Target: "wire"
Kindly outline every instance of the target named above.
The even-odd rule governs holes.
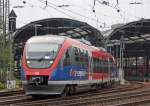
[[[91,18],[83,15],[79,13],[73,11],[65,8],[61,8],[62,9],[76,15],[86,18],[93,21],[97,22],[97,19]],[[54,8],[57,8],[57,6],[54,4],[48,1],[49,2],[47,3],[52,5],[56,7]],[[44,0],[37,0],[41,2],[42,1]],[[103,22],[98,22],[101,23],[103,24]],[[61,7],[58,7],[59,8]],[[50,6],[50,5],[49,5],[49,6]]]
[[[64,14],[69,17],[74,18],[76,18],[66,13],[61,10],[60,10],[53,6],[49,5],[49,2],[47,2],[47,6],[48,6],[61,13]],[[43,3],[43,0],[37,0],[40,2],[45,4],[45,0]]]
[[[92,17],[85,16],[81,14],[68,9],[60,7],[58,7],[58,6],[53,3],[50,2],[46,0],[47,1],[43,0],[38,0],[39,2],[44,4],[45,6],[46,4],[45,8],[41,8],[40,6],[41,9],[45,9],[47,7],[53,8],[54,10],[59,12],[71,18],[76,19],[76,17],[74,17],[71,15],[63,11],[66,11],[79,16],[82,17],[83,17],[90,20],[95,21],[93,22],[103,24],[99,26],[103,26],[102,25],[104,25],[104,22],[100,22],[98,18],[96,16],[96,20],[95,18],[90,18]],[[32,7],[34,7],[36,6],[31,3],[28,3],[24,0],[25,3]],[[110,26],[111,25],[107,25],[105,22],[105,27],[106,26]],[[60,10],[59,8],[60,8],[62,9]],[[100,27],[100,29],[101,28],[103,27]]]

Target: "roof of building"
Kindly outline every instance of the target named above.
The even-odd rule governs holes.
[[[49,19],[44,19],[32,22],[18,29],[17,30],[14,34],[14,51],[17,51],[20,47],[22,50],[23,46],[28,39],[33,36],[44,35],[51,34],[61,36],[65,36],[70,37],[76,39],[84,39],[88,41],[93,45],[97,46],[101,46],[104,45],[103,39],[104,41],[104,39],[100,31],[88,24],[84,22],[79,21],[71,19],[63,18],[47,18]]]
[[[114,45],[118,45],[122,38],[124,40],[122,40],[125,44],[125,48],[124,53],[125,51],[125,55],[130,56],[144,56],[146,52],[147,53],[150,53],[150,19],[142,19],[138,21],[131,22],[122,26],[118,28],[115,28],[109,36],[108,35],[109,43],[110,43]]]
[[[12,10],[9,15],[9,17],[11,17],[16,18],[17,16],[15,12],[13,11],[15,10]]]

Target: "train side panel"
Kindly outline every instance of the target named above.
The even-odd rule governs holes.
[[[61,94],[65,91],[66,87],[70,87],[66,89],[68,89],[71,91],[76,91],[74,90],[78,87],[84,87],[88,86],[90,87],[95,84],[101,84],[109,82],[114,78],[117,78],[117,73],[115,69],[114,68],[114,60],[112,60],[112,56],[111,55],[107,53],[81,43],[75,40],[68,38],[69,39],[65,39],[60,48],[56,54],[57,54],[53,60],[49,60],[50,56],[48,52],[42,54],[47,54],[43,56],[45,57],[40,58],[39,59],[40,55],[36,61],[37,62],[32,62],[32,59],[28,60],[25,58],[27,58],[26,53],[27,53],[26,48],[24,50],[22,64],[22,69],[21,73],[23,82],[23,85],[27,95],[34,95]],[[29,67],[31,64],[31,67],[33,63],[36,63],[42,66],[43,65],[51,63],[52,64],[48,67],[44,68],[35,68],[36,67],[40,67],[35,65],[34,64],[34,68],[33,68]],[[49,47],[46,48],[50,49]],[[34,50],[36,50],[35,47]],[[37,52],[36,55],[38,54]]]

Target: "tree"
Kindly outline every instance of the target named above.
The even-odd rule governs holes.
[[[10,55],[12,51],[11,51],[10,47],[10,43],[9,39],[7,40],[5,44],[7,45],[4,45],[3,42],[3,28],[2,21],[2,17],[0,17],[0,82],[2,82],[6,81],[7,71],[10,70],[10,63],[11,65],[12,70],[14,66],[14,64],[13,60],[11,56],[12,55]]]

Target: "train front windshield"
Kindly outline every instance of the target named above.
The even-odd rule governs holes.
[[[54,60],[60,47],[60,44],[50,43],[31,43],[27,45],[26,52],[26,58],[28,67],[33,68],[46,68],[50,67]]]

